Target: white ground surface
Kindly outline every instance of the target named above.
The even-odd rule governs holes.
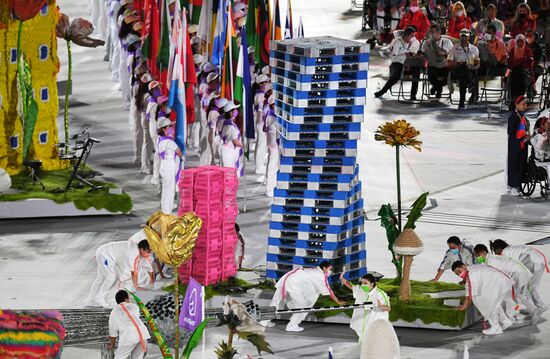
[[[550,229],[550,203],[537,198],[527,200],[503,196],[505,154],[505,116],[488,116],[475,110],[458,111],[437,104],[423,107],[403,105],[391,100],[377,101],[369,93],[359,159],[366,209],[370,220],[366,225],[368,240],[368,268],[392,276],[393,272],[386,246],[385,235],[375,216],[381,203],[395,203],[395,176],[394,151],[373,140],[373,132],[383,121],[406,117],[422,132],[423,151],[404,150],[402,171],[403,197],[408,205],[424,191],[429,191],[431,202],[416,231],[425,243],[425,252],[414,259],[413,274],[414,279],[431,279],[445,251],[447,236],[455,235],[475,241],[503,238],[513,244],[522,244],[547,237]],[[71,113],[73,130],[91,123],[93,136],[102,139],[90,158],[90,165],[105,174],[105,178],[119,183],[134,199],[134,211],[128,216],[1,221],[0,229],[0,308],[80,308],[95,274],[94,252],[99,245],[109,241],[126,239],[159,206],[156,191],[131,163],[131,146],[127,116],[120,103],[120,93],[110,79],[102,49],[93,50],[74,46],[74,81]],[[403,358],[462,358],[466,344],[472,358],[548,358],[550,347],[550,315],[547,311],[538,326],[517,326],[497,337],[488,338],[481,335],[479,326],[460,332],[445,332],[426,330],[398,329]],[[358,358],[354,333],[345,325],[308,324],[301,334],[285,334],[282,324],[267,333],[268,339],[275,351],[275,358],[325,358],[329,345],[335,349],[335,358]],[[348,13],[349,0],[294,1],[295,22],[302,15],[306,36],[330,35],[353,39],[360,28],[360,16]],[[247,213],[241,213],[238,220],[246,239],[245,267],[251,267],[264,264],[270,201],[264,197],[260,178],[249,174],[247,178]],[[387,75],[388,62],[373,58],[370,67],[370,89],[376,88]],[[59,0],[59,7],[71,17],[87,17],[85,0]],[[63,358],[99,358],[98,347],[66,348]],[[223,331],[214,329],[208,336],[207,349],[220,341]],[[59,79],[65,78],[66,58],[64,43],[59,43],[59,53],[62,69]],[[550,276],[544,276],[541,294],[550,301]],[[242,210],[245,184],[241,184],[239,202]],[[191,152],[188,163],[192,166],[197,163],[197,156]],[[239,353],[255,353],[251,348],[243,344]],[[543,245],[536,247],[550,257],[550,249]],[[456,281],[456,276],[446,273],[443,280]],[[214,358],[209,350],[204,357]]]

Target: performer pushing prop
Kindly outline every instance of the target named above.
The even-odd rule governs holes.
[[[513,322],[506,314],[503,309],[503,303],[513,297],[513,281],[509,276],[497,269],[489,266],[481,265],[472,265],[468,266],[460,261],[456,261],[452,266],[453,272],[465,281],[466,291],[467,295],[462,305],[456,308],[459,310],[464,310],[469,307],[472,302],[478,310],[489,323],[491,327],[482,331],[486,335],[493,335],[502,334],[504,330],[511,326]]]
[[[285,274],[275,285],[276,289],[274,296],[270,305],[278,309],[282,309],[286,305],[290,309],[313,307],[320,295],[329,295],[337,304],[341,305],[346,304],[337,298],[328,284],[328,278],[332,272],[332,265],[327,261],[322,261],[318,267],[312,268],[305,268],[299,267]],[[285,330],[291,332],[300,332],[304,329],[298,325],[304,320],[308,313],[306,312],[293,314]],[[276,325],[269,320],[260,323],[267,327],[272,327]]]

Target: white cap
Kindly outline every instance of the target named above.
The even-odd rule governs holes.
[[[148,73],[143,74],[140,79],[141,81],[141,82],[145,83],[151,81],[152,81],[152,77],[150,73],[146,72]]]
[[[264,66],[262,69],[262,74],[267,75],[271,74],[270,73],[270,67],[268,66]]]
[[[248,49],[247,48],[249,54],[254,53],[255,51],[255,47],[253,46],[249,46]]]
[[[191,45],[200,44],[201,40],[200,37],[196,36],[192,37],[190,41]]]
[[[199,64],[203,62],[203,56],[199,54],[195,54],[193,57],[194,61],[194,64]]]
[[[227,105],[229,101],[225,98],[217,98],[214,103],[217,107],[222,109]]]
[[[270,81],[270,79],[266,74],[263,74],[259,75],[256,79],[256,83],[261,84],[259,83],[268,82]]]
[[[239,106],[234,103],[233,101],[229,101],[223,108],[224,112],[226,112],[226,113],[238,108]]]
[[[219,78],[219,75],[216,73],[209,73],[207,77],[207,83],[209,83]]]
[[[209,73],[217,70],[217,67],[211,63],[210,62],[206,62],[202,70],[205,73]]]
[[[220,97],[220,93],[217,91],[213,91],[209,96],[209,97],[208,101],[210,102],[212,100]]]
[[[198,29],[198,26],[196,24],[192,24],[188,26],[188,32],[191,33],[197,33]]]
[[[154,88],[159,86],[161,84],[157,81],[151,81],[148,86],[149,91],[150,90],[153,90]]]
[[[172,123],[169,118],[163,117],[161,117],[157,119],[157,127],[156,125],[157,130],[171,125]]]

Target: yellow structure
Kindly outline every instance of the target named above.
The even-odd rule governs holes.
[[[55,32],[55,26],[59,15],[55,0],[48,0],[47,4],[34,18],[24,22],[22,31],[21,48],[32,71],[32,83],[35,97],[39,110],[28,158],[42,161],[42,170],[49,170],[59,169],[66,166],[65,162],[58,160],[57,153],[58,133],[56,120],[58,113],[58,99],[56,77],[59,70],[59,60],[57,56],[57,40]],[[21,122],[17,110],[18,98],[16,77],[17,73],[17,45],[19,21],[11,18],[4,1],[0,5],[0,167],[5,169],[11,175],[16,174],[22,170],[23,136]]]

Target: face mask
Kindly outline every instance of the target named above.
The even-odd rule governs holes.
[[[460,278],[465,279],[467,279],[465,278],[469,275],[468,274],[467,270],[463,271],[459,276]]]
[[[368,285],[363,284],[362,286],[361,284],[361,287],[364,291],[368,293],[370,290],[370,286]]]
[[[486,262],[486,258],[481,256],[477,257],[476,258],[476,263],[478,264],[482,264]]]
[[[327,270],[325,273],[325,277],[330,277],[332,273],[332,271],[331,270]]]
[[[452,254],[459,254],[459,249],[452,249],[450,250]]]
[[[484,37],[486,41],[491,41],[493,38],[492,34],[490,34],[486,33],[485,35],[484,33]]]
[[[417,6],[410,6],[409,9],[411,12],[416,13],[419,9],[419,7]]]
[[[459,17],[462,17],[464,13],[462,10],[458,10],[460,11],[457,11],[456,15]]]
[[[169,126],[171,127],[168,127],[165,133],[167,134],[165,135],[173,138],[175,133],[175,131],[173,126]]]

